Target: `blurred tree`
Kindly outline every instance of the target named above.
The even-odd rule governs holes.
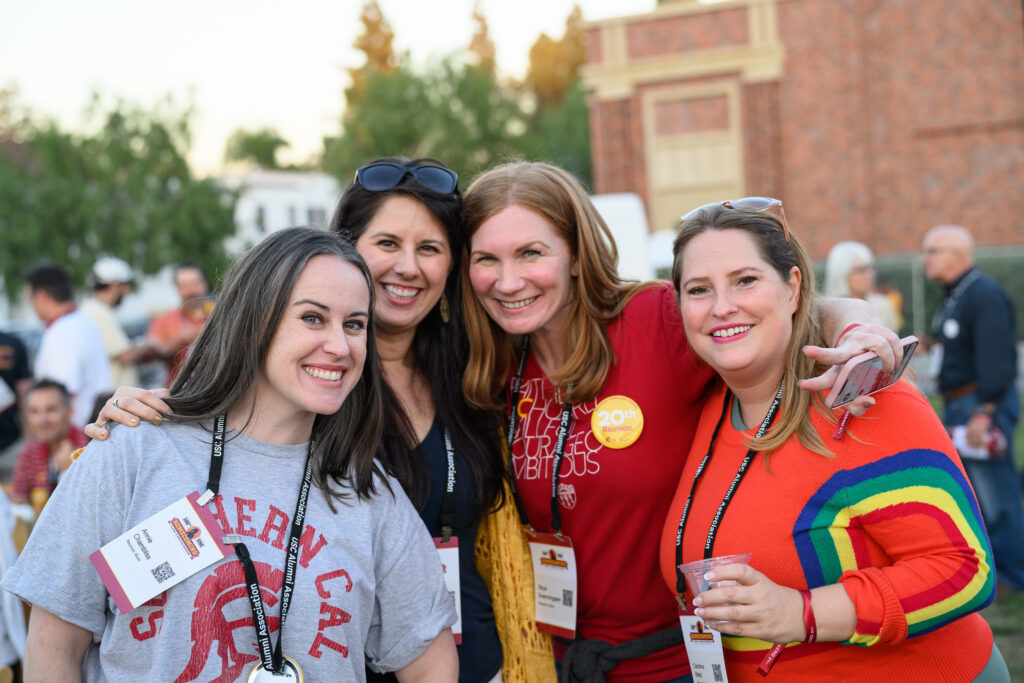
[[[585,62],[586,56],[582,12],[576,4],[566,21],[565,33],[561,39],[555,40],[542,33],[530,49],[529,62],[525,83],[536,98],[539,108],[559,104],[571,89],[578,78],[580,68]]]
[[[349,69],[351,83],[345,94],[347,101],[362,95],[369,75],[376,72],[389,73],[398,68],[401,60],[394,50],[394,33],[376,0],[368,0],[363,6],[360,17],[364,32],[358,36],[353,45],[358,50],[364,53],[366,60],[365,64],[359,68]]]
[[[254,131],[247,131],[241,128],[236,130],[228,139],[225,150],[225,161],[250,161],[265,169],[278,169],[277,152],[279,148],[291,146],[274,128],[265,127]]]
[[[476,27],[468,47],[468,53],[473,64],[493,77],[496,70],[496,53],[495,46],[489,35],[489,30],[487,21],[481,10],[479,0],[474,5],[472,19]]]
[[[492,165],[513,157],[552,161],[573,171],[586,183],[590,183],[590,149],[585,96],[577,75],[583,52],[582,14],[576,7],[567,21],[565,38],[551,42],[562,57],[552,58],[552,67],[558,73],[550,78],[544,73],[540,56],[531,68],[536,86],[543,89],[543,97],[533,87],[500,82],[495,72],[494,49],[485,18],[477,5],[474,9],[475,32],[465,54],[449,56],[416,72],[403,54],[395,68],[369,68],[369,63],[359,70],[361,87],[347,89],[340,135],[326,139],[321,166],[347,184],[360,164],[378,156],[437,157],[467,178]]]
[[[69,134],[50,121],[31,125],[20,143],[0,144],[0,237],[0,275],[9,298],[21,288],[21,271],[44,258],[68,267],[76,281],[82,284],[95,259],[104,254],[120,256],[144,273],[154,273],[164,266],[185,259],[194,260],[210,273],[222,271],[227,262],[222,239],[233,232],[234,197],[213,180],[194,178],[184,157],[190,143],[190,110],[177,110],[169,100],[150,111],[121,102],[106,106],[95,96],[86,113],[91,134]]]

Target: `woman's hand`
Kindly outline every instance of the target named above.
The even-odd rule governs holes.
[[[745,564],[732,564],[717,567],[706,576],[712,582],[735,582],[735,584],[710,589],[703,592],[693,600],[697,615],[705,619],[708,625],[724,633],[780,643],[801,642],[806,636],[803,618],[803,600],[798,590],[777,585],[752,567]]]
[[[162,421],[162,413],[172,413],[171,409],[162,399],[170,395],[167,389],[146,390],[132,387],[119,387],[112,396],[104,405],[95,422],[86,425],[84,430],[87,436],[92,439],[105,440],[109,435],[108,421],[129,426],[137,426],[141,418],[157,425]]]
[[[700,594],[693,601],[697,615],[702,617],[714,628],[724,633],[778,643],[803,642],[807,636],[803,618],[803,598],[798,590],[776,584],[751,566],[743,564],[732,564],[714,568],[707,577],[713,582],[735,581],[734,585],[715,587]],[[857,620],[856,608],[845,589],[840,583],[813,588],[811,601],[816,623],[817,641],[846,641],[853,635]]]
[[[841,337],[838,345],[834,348],[807,346],[803,349],[806,356],[820,363],[833,366],[817,377],[800,380],[799,385],[801,389],[814,392],[822,392],[831,390],[844,362],[857,355],[869,351],[876,353],[882,361],[884,370],[891,372],[902,359],[903,350],[898,335],[884,326],[870,324],[856,327]],[[861,396],[847,406],[853,416],[859,416],[876,402],[869,396]]]

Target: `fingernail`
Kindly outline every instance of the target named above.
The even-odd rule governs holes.
[[[695,606],[699,606],[703,604],[702,597],[698,596],[693,599],[692,604]]]
[[[696,609],[695,610],[695,614],[698,616],[703,616],[705,612],[703,608],[698,608]]]
[[[158,415],[153,421],[153,424],[158,425],[162,422],[162,417]]]
[[[709,581],[713,581],[716,577],[713,571],[709,571],[704,575],[705,580]]]
[[[133,426],[137,425],[138,421],[138,418],[133,417],[129,419],[129,423],[132,427]]]

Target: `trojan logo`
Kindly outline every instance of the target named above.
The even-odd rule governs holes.
[[[559,483],[558,489],[559,501],[562,507],[569,510],[574,509],[577,501],[575,489],[573,484],[569,484]]]
[[[186,528],[180,519],[173,517],[169,523],[185,550],[192,560],[198,556],[200,552],[193,539],[197,538],[200,534],[200,530],[194,526]]]
[[[713,633],[707,632],[704,629],[703,621],[697,621],[695,629],[690,632],[689,636],[691,642],[698,641],[711,642],[715,639]]]
[[[190,657],[183,671],[175,678],[175,683],[191,683],[201,675],[210,657],[216,654],[219,658],[221,675],[217,681],[235,681],[258,660],[255,650],[244,652],[236,647],[235,631],[242,629],[240,642],[246,643],[254,640],[253,620],[248,606],[247,589],[243,568],[239,562],[224,563],[204,581],[195,598],[190,627],[191,639]],[[279,603],[278,593],[282,585],[284,573],[262,562],[254,562],[263,601],[268,608],[272,608]],[[238,599],[246,603],[244,618],[228,621],[224,614],[225,607]],[[267,614],[267,627],[272,633],[279,628],[279,618]]]
[[[556,552],[552,547],[546,554],[541,556],[540,561],[541,565],[554,566],[568,569],[568,564],[565,560],[561,559],[561,554]]]

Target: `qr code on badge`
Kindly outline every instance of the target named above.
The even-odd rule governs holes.
[[[713,681],[720,682],[724,681],[724,677],[722,672],[722,668],[720,664],[713,663],[712,665]]]
[[[154,577],[158,583],[162,583],[174,577],[175,573],[168,562],[164,562],[151,570]]]
[[[562,601],[564,606],[569,607],[573,607],[573,591],[569,589],[563,589]]]

